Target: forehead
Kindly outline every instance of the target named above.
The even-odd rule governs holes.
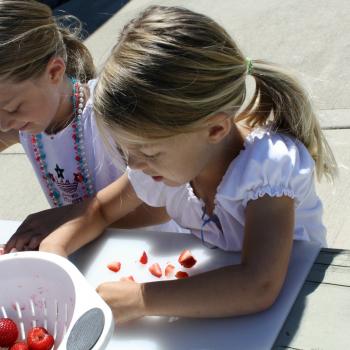
[[[180,134],[165,138],[154,141],[150,140],[139,140],[139,142],[128,142],[126,141],[119,144],[119,145],[130,152],[139,152],[157,150],[163,150],[177,148],[187,143],[193,139],[194,135],[191,133],[184,134]]]
[[[5,105],[17,97],[23,96],[26,93],[32,88],[29,81],[19,82],[21,83],[16,83],[0,81],[0,107],[4,106]]]

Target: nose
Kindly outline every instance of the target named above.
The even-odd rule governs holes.
[[[130,168],[137,170],[144,170],[147,168],[147,164],[144,160],[139,157],[129,155],[127,163]]]

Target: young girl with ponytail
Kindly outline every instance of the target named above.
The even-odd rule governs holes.
[[[117,181],[97,194],[76,220],[62,226],[47,237],[42,243],[40,249],[66,255],[95,238],[112,222],[119,219],[143,203],[161,208],[182,227],[187,228],[206,245],[229,251],[240,251],[242,256],[240,265],[229,266],[184,279],[149,283],[111,282],[102,284],[97,290],[113,309],[116,319],[121,322],[149,315],[166,315],[190,317],[220,317],[247,314],[264,310],[274,303],[284,281],[294,240],[313,241],[325,246],[326,231],[322,221],[322,204],[315,191],[315,176],[333,177],[336,171],[336,163],[322,132],[308,98],[303,89],[291,75],[277,65],[260,60],[247,58],[223,28],[208,17],[182,8],[154,6],[149,8],[127,25],[104,67],[96,87],[94,109],[100,130],[111,134],[128,164],[127,172]],[[244,104],[246,97],[246,80],[249,75],[255,80],[255,92],[250,102]]]

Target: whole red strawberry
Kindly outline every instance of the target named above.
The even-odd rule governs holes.
[[[29,350],[49,350],[53,347],[54,343],[54,339],[52,335],[48,333],[48,332],[45,328],[41,327],[35,327],[28,331],[27,340]]]
[[[19,334],[17,326],[15,322],[8,318],[0,318],[0,347],[9,347],[14,344],[17,339]]]
[[[11,346],[12,347],[8,350],[29,350],[29,349],[26,343],[24,342],[18,342]]]

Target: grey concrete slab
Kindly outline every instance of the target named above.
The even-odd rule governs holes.
[[[21,144],[17,144],[8,148],[1,153],[0,154],[0,159],[3,154],[24,154],[24,150]]]
[[[332,148],[337,160],[339,168],[339,176],[332,185],[324,181],[317,183],[316,187],[324,205],[324,222],[327,228],[327,233],[328,243],[330,247],[334,247],[346,249],[350,249],[350,218],[349,214],[350,210],[350,139],[350,129],[344,129],[342,130],[329,130],[325,131],[326,136]]]
[[[310,91],[318,109],[346,109],[350,107],[350,70],[348,66],[350,59],[350,46],[349,42],[350,24],[350,2],[343,0],[306,0],[263,0],[259,1],[251,0],[242,1],[234,0],[216,0],[215,3],[205,0],[133,0],[126,5],[97,31],[87,39],[86,43],[93,53],[97,64],[101,64],[107,56],[109,51],[116,41],[120,30],[122,26],[144,8],[152,4],[185,6],[190,9],[209,15],[223,25],[231,35],[235,38],[245,54],[254,59],[267,59],[284,65],[295,71]]]
[[[350,129],[350,109],[334,109],[332,110],[320,110],[318,113],[320,123],[323,129],[335,129],[346,128]],[[350,100],[350,95],[349,98]]]
[[[0,171],[0,218],[8,220],[24,220],[28,214],[42,210],[47,209],[49,206],[36,178],[29,162],[24,154],[4,154],[0,153],[0,162],[1,166]]]
[[[273,349],[274,350],[281,349],[277,346],[281,346],[283,349],[324,350],[349,349],[349,342],[348,323],[350,315],[349,309],[350,305],[349,294],[349,284],[345,285],[329,284],[325,282],[320,284],[310,282],[306,282],[301,290],[288,318],[283,327]]]

